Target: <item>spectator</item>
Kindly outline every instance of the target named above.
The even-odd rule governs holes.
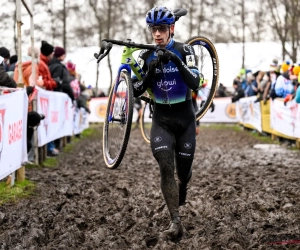
[[[226,89],[226,88],[221,82],[216,93],[216,97],[226,97],[227,96]]]
[[[1,55],[4,59],[3,66],[6,72],[8,71],[9,63],[8,64],[10,57],[10,53],[8,49],[4,47],[1,47],[0,50],[0,57]]]
[[[42,76],[42,78],[44,82],[44,86],[46,90],[51,90],[51,91],[58,87],[56,83],[51,76],[50,70],[49,69],[48,64],[52,58],[54,53],[54,47],[45,41],[42,41],[41,47],[40,60],[38,66],[39,72],[39,76]]]
[[[88,106],[88,101],[92,100],[91,99],[91,96],[89,91],[85,90],[84,90],[77,99],[76,101],[77,103],[77,107],[79,108],[83,108],[87,111],[86,112],[90,113],[90,110]]]
[[[4,47],[1,47],[0,50],[0,86],[3,86],[12,88],[16,88],[17,84],[16,83],[7,73],[5,69],[5,65],[7,62],[9,58],[10,54],[8,50]]]
[[[244,97],[245,96],[243,88],[241,86],[239,81],[235,80],[234,79],[233,86],[234,90],[235,88],[234,96],[232,97],[232,101],[233,103],[239,100],[239,99]]]
[[[278,61],[277,61],[274,59],[270,66],[270,73],[269,71],[270,77],[270,81],[268,82],[264,92],[264,98],[263,96],[264,101],[264,105],[269,97],[273,99],[277,97],[275,90],[276,81],[278,77],[279,75],[280,77],[280,68],[278,65]]]
[[[258,90],[256,80],[255,82],[254,77],[252,73],[253,72],[248,72],[246,76],[246,83],[247,85],[245,89],[245,97],[255,96],[257,94]]]
[[[32,60],[31,56],[34,56],[37,61],[39,56],[39,52],[38,48],[34,48],[34,52],[32,54],[31,47],[29,47],[28,50],[28,56],[30,57],[26,57],[22,58],[22,73],[23,81],[22,81],[26,87],[38,85],[39,87],[43,87],[44,86],[44,82],[43,80],[39,78],[38,64],[35,65],[35,78],[33,78],[32,71]],[[14,72],[14,80],[17,81],[18,81],[19,74],[18,73],[18,63],[16,63],[16,66]]]
[[[101,90],[100,89],[98,97],[106,97],[105,93]]]
[[[290,68],[277,78],[275,88],[275,92],[277,96],[277,97],[284,98],[289,94],[292,94],[294,90],[294,87],[292,81],[293,80],[297,79],[297,76],[294,76],[293,73],[293,67],[291,66]]]
[[[53,90],[57,91],[61,91],[65,93],[70,97],[73,102],[74,100],[74,94],[72,89],[70,85],[69,73],[65,65],[62,64],[66,56],[66,53],[64,48],[60,47],[55,47],[54,54],[53,58],[50,61],[48,67],[49,65],[50,72],[52,77],[55,81],[57,85],[57,87]]]
[[[14,56],[11,56],[9,60],[9,64],[8,71],[14,71],[16,63],[17,63],[18,59],[17,55],[12,55]]]

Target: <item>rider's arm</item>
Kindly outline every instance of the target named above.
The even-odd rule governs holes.
[[[139,81],[136,77],[132,78],[133,87],[133,91],[134,97],[137,97],[143,94],[147,89],[155,76],[156,72],[156,60],[152,60],[149,64],[149,66],[145,65],[147,64],[143,62],[147,61],[146,60],[144,53],[144,51],[142,51],[142,53],[140,55],[139,62],[141,59],[143,63],[142,68],[145,73],[146,71],[146,73],[142,80]]]
[[[163,57],[164,63],[166,63],[170,60],[174,62],[178,69],[181,74],[182,77],[187,86],[193,90],[196,90],[199,86],[200,81],[200,77],[196,66],[194,65],[190,68],[186,65],[186,63],[179,58],[176,54],[170,51],[166,50],[165,49]],[[188,52],[184,51],[183,58],[186,58],[190,56],[193,58],[195,64],[195,55],[193,47],[188,45],[184,45],[184,46],[188,46]]]

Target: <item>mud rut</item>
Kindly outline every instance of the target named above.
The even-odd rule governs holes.
[[[193,176],[188,196],[188,204],[180,209],[186,233],[179,242],[165,241],[158,236],[168,226],[169,216],[160,192],[158,167],[150,152],[150,147],[143,141],[139,130],[132,130],[129,147],[122,165],[116,170],[106,169],[102,159],[102,147],[100,135],[87,140],[81,140],[72,152],[61,156],[59,162],[59,167],[54,169],[31,169],[26,172],[28,178],[38,184],[36,195],[17,204],[8,204],[0,206],[0,249],[204,249],[300,249],[300,244],[279,245],[267,243],[291,240],[300,240],[300,221],[299,152],[284,149],[277,151],[253,149],[253,145],[260,142],[247,132],[228,129],[201,128],[201,133],[197,139],[197,149],[193,167]]]

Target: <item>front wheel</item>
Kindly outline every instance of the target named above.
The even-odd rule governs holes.
[[[132,85],[130,76],[128,72],[122,71],[119,77],[111,89],[109,96],[105,120],[103,130],[103,154],[105,162],[108,168],[113,169],[117,168],[120,164],[125,154],[131,130],[132,119],[133,113],[133,102],[134,102]]]
[[[199,36],[195,36],[187,40],[185,43],[193,46],[196,56],[196,63],[198,67],[199,71],[204,77],[204,83],[202,88],[198,90],[198,96],[200,96],[202,105],[198,105],[198,110],[196,113],[196,121],[200,120],[205,114],[211,106],[218,86],[219,70],[219,62],[217,53],[215,48],[212,42],[208,39],[204,37]]]

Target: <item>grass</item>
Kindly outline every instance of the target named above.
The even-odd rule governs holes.
[[[201,129],[208,129],[206,128],[215,129],[228,129],[239,132],[244,130],[243,127],[237,124],[208,124],[210,125],[201,126]],[[261,142],[273,144],[279,144],[279,142],[277,141],[273,141],[269,135],[263,135],[261,134],[257,131],[254,132],[253,130],[249,129],[245,129],[245,130],[249,136],[251,136],[261,141]]]
[[[15,182],[15,185],[11,187],[12,186],[8,185],[4,182],[0,182],[0,205],[10,202],[15,202],[22,198],[27,198],[31,195],[32,195],[36,187],[34,183],[28,180],[25,180],[21,182]]]
[[[236,131],[242,131],[242,127],[236,124],[207,124],[206,126],[206,124],[203,126],[200,125],[200,129],[208,129],[206,128],[215,129],[230,129]]]

